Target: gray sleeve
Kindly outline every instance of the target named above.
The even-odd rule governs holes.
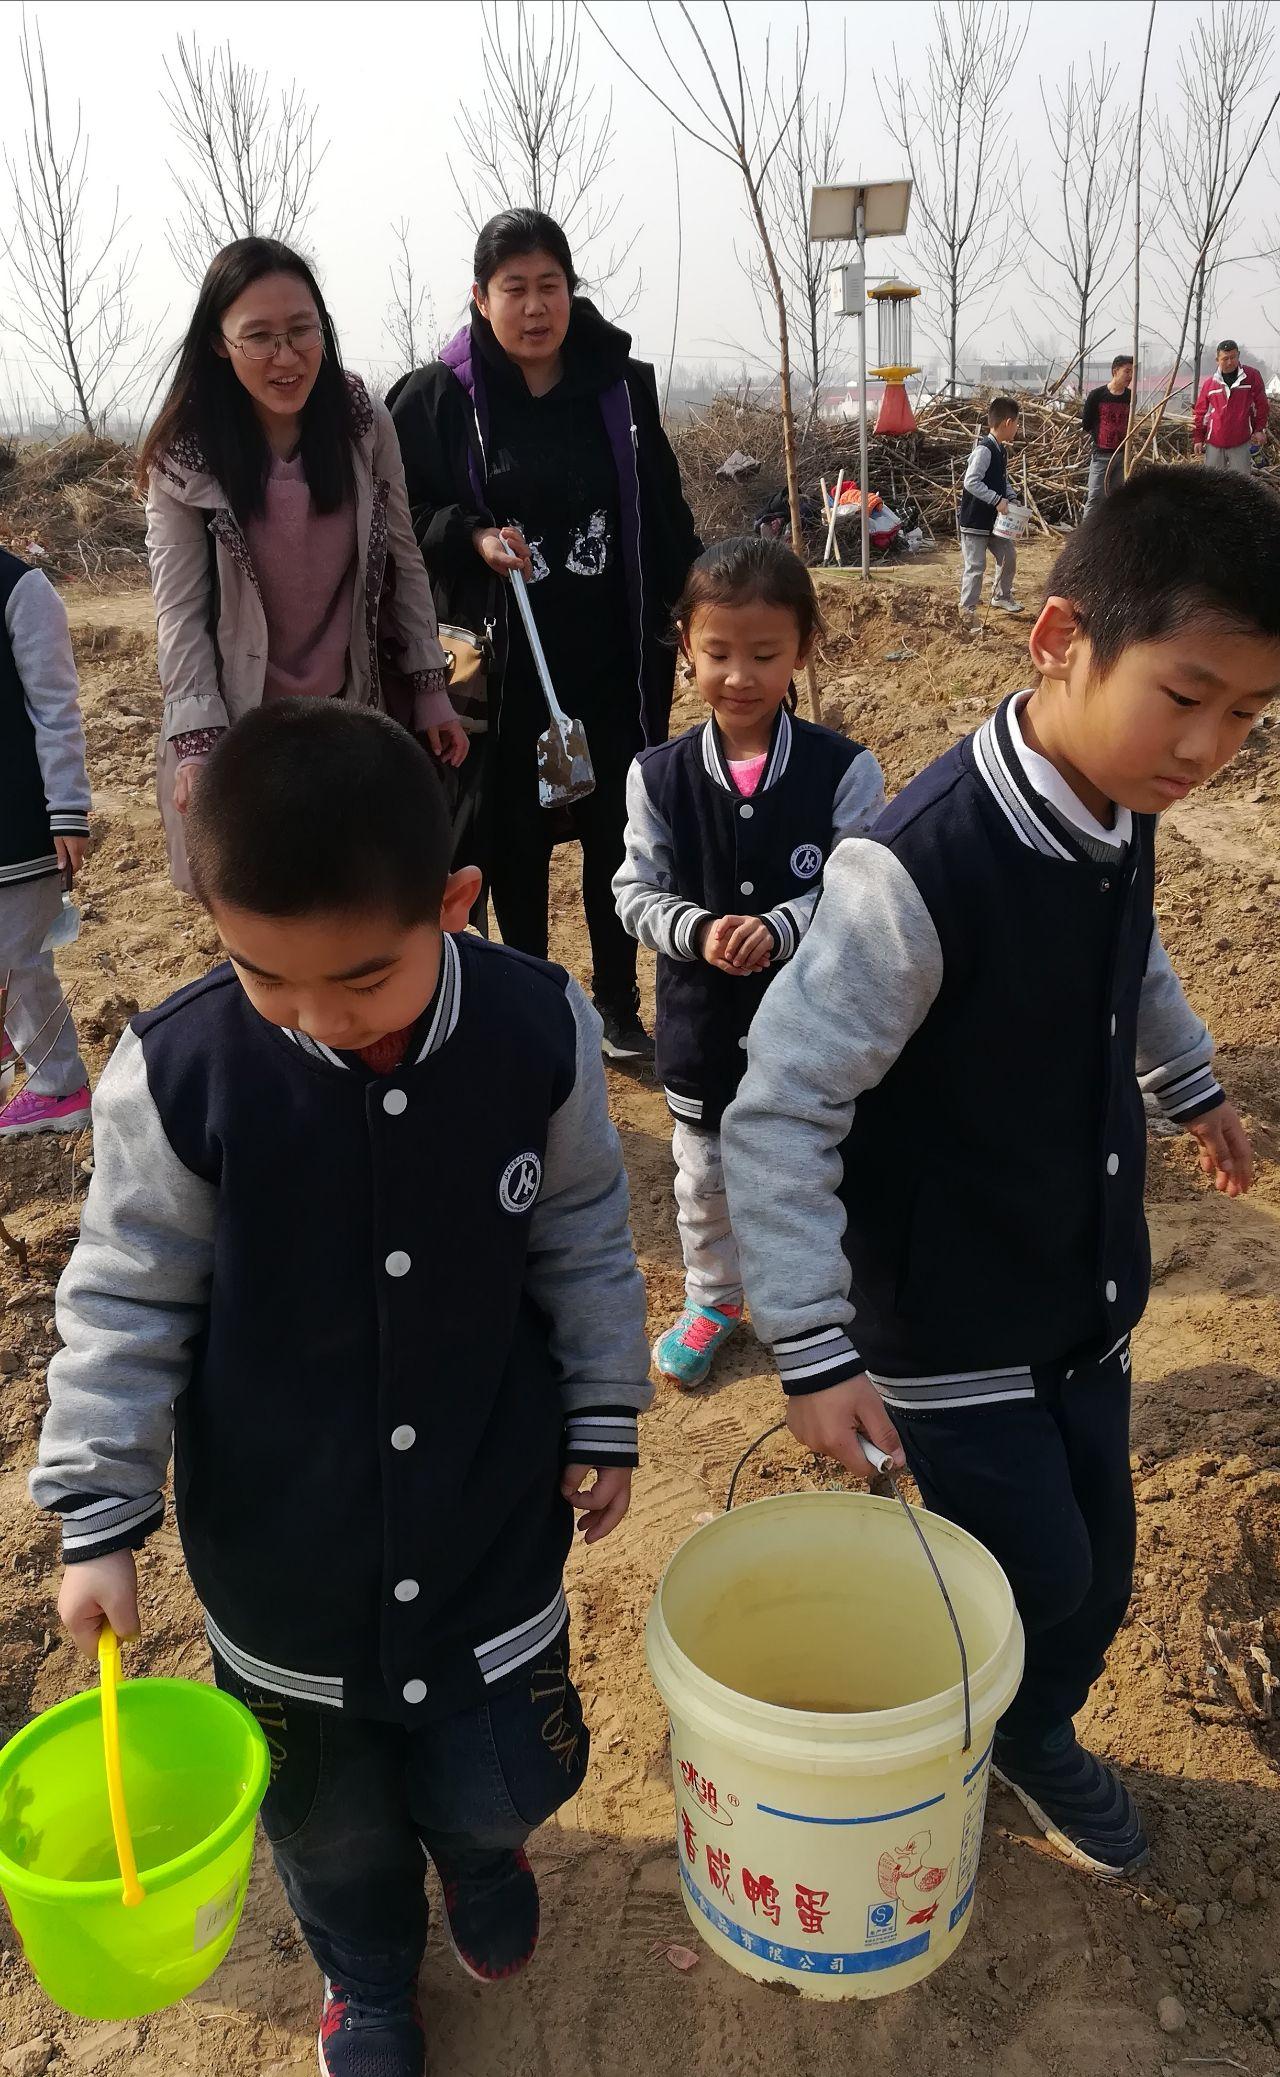
[[[997,507],[1001,501],[999,495],[987,485],[985,480],[991,457],[990,449],[978,442],[971,453],[966,468],[963,484],[963,489],[984,503]]]
[[[66,611],[61,598],[43,572],[32,569],[17,581],[6,606],[6,627],[31,724],[53,836],[88,836],[91,799],[85,760],[85,740],[79,706],[79,688]]]
[[[675,886],[675,870],[670,831],[649,798],[640,764],[633,761],[626,782],[627,817],[624,858],[612,882],[618,914],[627,932],[650,949],[680,961],[697,961],[696,935],[703,924],[713,920],[709,912],[679,894]]]
[[[864,749],[849,765],[834,796],[832,823],[832,852],[843,840],[866,834],[886,805],[883,774],[876,758]],[[812,923],[822,886],[820,878],[810,891],[766,912],[762,920],[769,925],[776,942],[773,964],[779,965],[792,957],[800,941]]]
[[[35,1503],[63,1516],[63,1559],[75,1562],[135,1543],[163,1517],[162,1489],[171,1450],[174,1401],[189,1382],[192,1345],[205,1321],[212,1270],[216,1189],[182,1165],[170,1145],[151,1095],[141,1041],[127,1030],[100,1080],[93,1102],[95,1166],[76,1245],[58,1287],[56,1322],[63,1345],[49,1366],[49,1407],[30,1484]]]
[[[600,1049],[601,1020],[577,984],[571,980],[566,991],[578,1031],[574,1088],[550,1121],[541,1191],[532,1213],[525,1286],[550,1322],[552,1356],[560,1372],[569,1460],[598,1466],[636,1464],[638,1415],[651,1403],[644,1286],[636,1264],[629,1226],[629,1192],[619,1137],[609,1117],[606,1084]]]
[[[880,1083],[928,1012],[942,981],[942,952],[931,917],[912,879],[892,851],[876,842],[842,843],[827,864],[822,901],[795,958],[769,989],[750,1029],[747,1073],[722,1122],[722,1149],[731,1217],[756,1332],[771,1345],[787,1392],[810,1392],[857,1375],[863,1366],[850,1336],[849,1268],[841,1245],[846,1215],[837,1193],[842,1177],[841,1145],[849,1133],[858,1097]]]
[[[1190,1007],[1154,922],[1139,1006],[1137,1045],[1138,1080],[1143,1093],[1170,1119],[1184,1125],[1223,1102],[1225,1096],[1212,1070],[1214,1043],[1204,1023]]]

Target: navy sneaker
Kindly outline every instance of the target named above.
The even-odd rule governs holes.
[[[524,1850],[470,1856],[465,1867],[455,1867],[433,1854],[443,1889],[447,1933],[457,1961],[474,1980],[486,1984],[501,1982],[520,1973],[531,1962],[539,1938],[540,1910],[536,1880]]]
[[[415,1990],[410,1989],[375,2004],[360,2000],[326,1977],[318,2045],[320,2071],[327,2077],[425,2077],[425,2036]]]
[[[1039,1829],[1062,1854],[1105,1879],[1134,1875],[1149,1860],[1149,1847],[1135,1801],[1117,1776],[1077,1741],[1070,1722],[1047,1735],[1038,1745],[1026,1746],[998,1734],[995,1739],[992,1766],[997,1778],[1015,1793]]]

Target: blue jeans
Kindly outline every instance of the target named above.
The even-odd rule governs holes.
[[[248,1705],[271,1746],[271,1780],[260,1812],[278,1873],[312,1955],[323,1973],[355,1996],[373,2002],[414,1985],[423,1957],[427,1935],[426,1855],[440,1856],[452,1874],[483,1876],[579,1789],[586,1773],[590,1743],[577,1693],[569,1677],[567,1632],[482,1706],[412,1730],[299,1703],[248,1686],[214,1654],[216,1683]]]
[[[1124,1619],[1131,1595],[1135,1544],[1135,1511],[1129,1457],[1130,1359],[1128,1339],[1103,1361],[1034,1367],[1035,1398],[932,1413],[889,1408],[926,1506],[956,1523],[983,1542],[1006,1572],[1027,1636],[1022,1686],[998,1726],[1002,1734],[1031,1745],[1077,1714],[1104,1665],[1105,1655]]]

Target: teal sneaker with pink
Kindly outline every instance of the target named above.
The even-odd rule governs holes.
[[[67,1096],[60,1098],[37,1094],[25,1088],[0,1109],[0,1139],[26,1136],[44,1132],[58,1133],[79,1131],[91,1122],[91,1099],[87,1085]]]
[[[655,1367],[660,1374],[686,1390],[703,1382],[709,1373],[715,1354],[742,1322],[742,1303],[714,1308],[689,1300],[677,1322],[654,1343],[652,1354]]]

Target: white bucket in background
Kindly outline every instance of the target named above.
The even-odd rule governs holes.
[[[700,1935],[721,1958],[749,1977],[825,1998],[876,1997],[918,1982],[949,1956],[967,1930],[976,1882],[994,1728],[1022,1679],[1023,1634],[1005,1574],[979,1542],[933,1513],[916,1512],[954,1604],[968,1655],[972,1735],[964,1750],[964,1697],[956,1635],[923,1550],[897,1501],[859,1494],[800,1493],[751,1503],[701,1528],[675,1553],[660,1583],[646,1628],[649,1667],[670,1716],[678,1860],[687,1911]]]
[[[996,514],[993,531],[997,537],[1018,540],[1027,538],[1030,528],[1030,513],[1028,507],[1019,503],[1010,502],[1005,512]]]

